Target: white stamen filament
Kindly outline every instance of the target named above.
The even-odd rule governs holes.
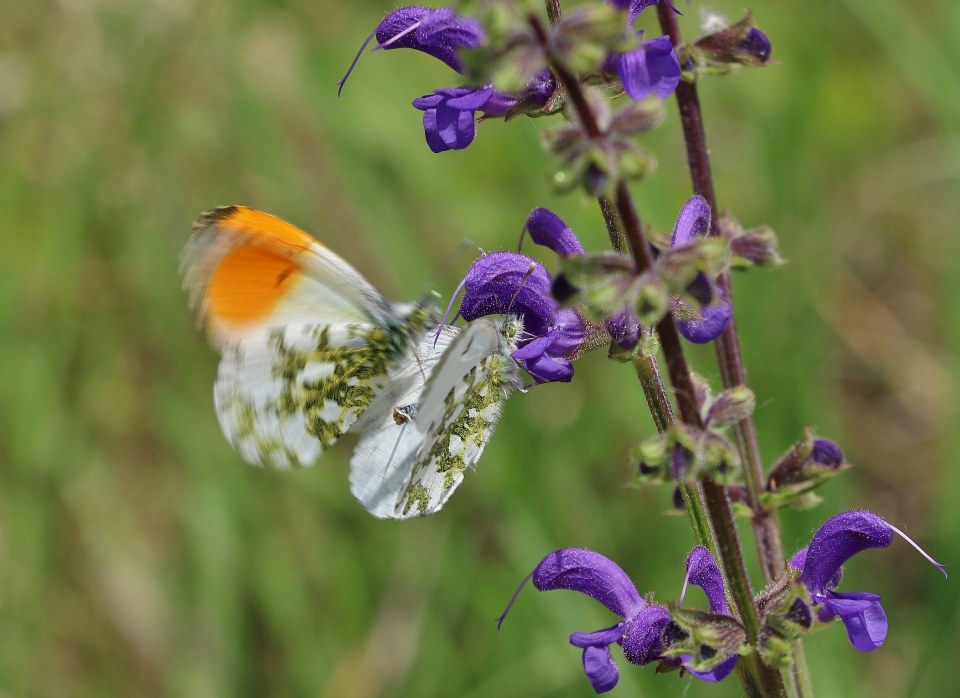
[[[912,546],[926,559],[933,565],[941,571],[945,578],[948,576],[944,565],[936,561],[913,540],[903,532],[894,526],[886,522],[889,527]]]

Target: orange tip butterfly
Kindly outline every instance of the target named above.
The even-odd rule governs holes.
[[[280,468],[311,466],[344,432],[361,435],[349,464],[352,494],[376,517],[402,519],[439,511],[462,479],[466,469],[475,466],[494,427],[506,398],[520,386],[517,364],[510,356],[523,329],[520,320],[511,316],[473,321],[463,332],[447,325],[436,333],[436,313],[431,303],[392,304],[348,263],[302,230],[269,214],[243,206],[227,206],[202,214],[182,255],[182,271],[192,310],[221,357],[213,400],[222,431],[243,459],[249,463]]]

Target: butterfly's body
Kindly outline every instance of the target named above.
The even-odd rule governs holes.
[[[475,465],[507,395],[519,386],[516,366],[509,354],[516,347],[517,321],[476,321],[460,336],[455,328],[443,328],[436,343],[427,333],[435,324],[433,308],[425,304],[391,304],[349,264],[298,228],[265,213],[237,205],[213,210],[200,218],[184,254],[184,276],[193,309],[222,357],[213,396],[223,432],[244,459],[251,463],[286,468],[312,465],[346,431],[362,434],[351,462],[351,488],[364,505],[378,517],[405,518],[438,510],[462,479],[464,470]]]

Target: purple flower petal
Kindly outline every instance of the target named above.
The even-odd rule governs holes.
[[[592,646],[605,646],[615,642],[619,642],[623,635],[622,622],[612,627],[588,633],[577,632],[570,635],[570,643],[577,647],[584,648]]]
[[[701,311],[701,320],[680,320],[676,322],[677,328],[681,335],[690,342],[701,344],[712,341],[721,335],[725,330],[732,316],[732,309],[729,303],[717,289],[720,300],[716,304],[704,307]]]
[[[690,468],[691,452],[679,443],[676,443],[671,451],[670,462],[671,476],[676,481],[682,481]]]
[[[424,111],[424,129],[427,142],[433,152],[464,149],[474,140],[476,132],[475,112],[480,110],[493,115],[500,115],[514,106],[518,102],[517,98],[497,92],[491,86],[477,88],[446,88],[437,90],[431,95],[423,96],[414,100],[413,107]]]
[[[549,335],[546,335],[541,337],[537,337],[516,350],[510,355],[517,360],[530,360],[538,358],[545,353],[553,341]]]
[[[683,592],[681,594],[681,603],[688,583],[700,586],[706,593],[711,611],[720,614],[729,615],[730,613],[725,594],[725,588],[723,578],[715,559],[706,547],[698,545],[691,552],[687,559],[687,569]]]
[[[804,567],[808,548],[804,547],[797,552],[790,560],[790,565],[796,569],[802,571]]]
[[[598,694],[606,692],[614,688],[619,680],[619,671],[611,656],[608,646],[599,647],[594,646],[584,648],[582,660],[584,671],[594,690]]]
[[[576,236],[560,217],[545,208],[537,208],[529,215],[526,225],[526,229],[535,243],[547,247],[563,258],[584,254],[583,248]]]
[[[463,64],[457,53],[460,48],[477,48],[486,39],[482,27],[476,19],[457,16],[451,8],[432,9],[420,6],[400,7],[386,16],[374,32],[380,47],[384,49],[409,48],[426,53],[440,60],[457,72],[463,72]]]
[[[642,11],[648,7],[655,6],[659,0],[608,0],[609,3],[621,10],[628,10],[628,22],[630,26],[634,25]],[[672,4],[668,2],[674,11],[680,14]]]
[[[893,532],[890,526],[880,517],[867,511],[853,510],[836,515],[823,524],[813,537],[808,548],[804,565],[802,579],[817,603],[818,597],[829,589],[829,583],[847,560],[858,553],[870,548],[888,547],[893,541]]]
[[[814,440],[809,462],[823,466],[834,467],[842,465],[844,459],[843,452],[837,444],[829,440],[820,438]]]
[[[525,331],[537,336],[546,334],[555,316],[557,304],[550,293],[552,279],[544,267],[530,258],[514,252],[494,252],[485,255],[475,262],[465,277],[464,287],[465,291],[459,312],[468,322],[486,315],[512,312],[523,316]]]
[[[621,642],[625,657],[633,664],[643,665],[658,659],[663,649],[662,631],[670,621],[670,615],[667,609],[657,605],[650,604],[634,615],[626,619],[623,625],[623,638]]]
[[[535,568],[532,579],[535,587],[541,591],[564,589],[576,591],[592,597],[623,618],[634,617],[648,605],[641,598],[632,582],[623,570],[615,563],[599,553],[586,549],[568,548],[556,551],[546,556]]]
[[[842,593],[829,592],[823,603],[823,610],[830,615],[837,615],[845,625],[850,643],[859,650],[865,652],[875,650],[884,643],[888,629],[888,621],[880,602],[881,596],[865,592]]]
[[[686,671],[696,678],[706,682],[718,682],[724,679],[733,669],[738,659],[737,655],[732,656],[709,671],[701,672],[692,669],[686,664],[693,659],[693,655],[683,655],[682,658]]]
[[[709,205],[703,197],[695,195],[685,202],[678,216],[672,236],[671,247],[679,247],[690,244],[699,236],[705,236],[709,232],[711,220],[711,214]]]
[[[739,48],[755,58],[759,63],[766,63],[770,58],[772,51],[772,46],[769,38],[764,32],[754,26],[750,30],[747,35],[738,45]]]
[[[554,341],[555,330],[547,335],[536,338],[517,349],[511,355],[515,360],[519,361],[524,369],[540,382],[569,382],[573,375],[573,368],[569,360],[553,355],[549,351]]]
[[[574,374],[572,363],[567,359],[544,353],[536,357],[522,362],[522,367],[540,383],[551,382],[570,382]]]
[[[681,80],[681,71],[678,58],[668,36],[664,36],[657,39],[643,43],[640,47],[621,56],[617,66],[617,71],[626,93],[637,102],[655,94],[661,101],[671,95]]]
[[[481,109],[490,98],[496,90],[491,86],[476,88],[478,89],[461,88],[457,91],[462,91],[461,95],[452,97],[446,101],[446,105],[450,108],[467,111],[475,111]]]
[[[536,103],[542,105],[546,103],[556,90],[556,81],[552,73],[549,69],[545,69],[539,73],[528,83],[526,97]]]
[[[552,332],[553,340],[549,348],[550,353],[556,356],[569,356],[575,353],[588,338],[589,333],[580,315],[572,308],[561,308],[555,313]]]

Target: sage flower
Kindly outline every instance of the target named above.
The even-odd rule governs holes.
[[[809,546],[800,550],[791,560],[791,565],[802,572],[801,580],[809,592],[814,605],[819,607],[818,618],[825,622],[837,616],[844,623],[851,645],[862,651],[870,651],[882,646],[887,636],[888,624],[879,595],[867,592],[839,592],[835,590],[841,581],[843,564],[853,556],[870,548],[885,548],[891,545],[894,534],[900,535],[946,576],[944,566],[934,560],[905,534],[877,515],[867,511],[853,510],[836,515],[821,526],[812,538]]]

